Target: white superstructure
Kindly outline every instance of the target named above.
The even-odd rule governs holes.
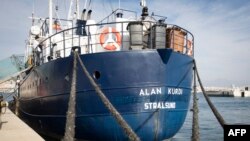
[[[236,97],[250,97],[250,88],[249,90],[250,87],[246,86],[244,87],[239,88],[241,87],[234,87],[232,90],[235,98]]]

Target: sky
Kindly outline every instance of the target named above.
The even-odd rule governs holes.
[[[230,87],[231,85],[240,86],[250,85],[250,17],[250,1],[246,0],[147,0],[147,4],[149,9],[149,13],[153,12],[158,15],[162,15],[168,17],[166,21],[167,23],[176,24],[192,32],[195,37],[195,58],[201,78],[205,86],[223,86]],[[1,0],[0,9],[0,15],[1,19],[0,28],[0,60],[8,57],[14,54],[23,54],[25,49],[25,41],[28,36],[29,29],[31,25],[31,20],[27,17],[30,17],[33,10],[37,17],[47,17],[48,5],[48,0]],[[100,19],[110,13],[112,9],[118,8],[119,4],[118,0],[92,0],[92,7],[94,19]],[[138,11],[140,16],[139,0],[121,0],[120,4],[121,8]],[[59,18],[68,8],[69,0],[53,0],[59,7]],[[84,4],[84,0],[79,0],[82,8]]]

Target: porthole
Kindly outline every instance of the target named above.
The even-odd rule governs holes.
[[[100,79],[101,75],[102,74],[98,71],[94,71],[93,76],[96,80]]]

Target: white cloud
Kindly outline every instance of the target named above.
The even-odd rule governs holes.
[[[218,1],[194,3],[185,1],[169,1],[157,0],[152,7],[158,12],[163,11],[161,14],[165,14],[169,17],[174,16],[174,18],[169,18],[168,22],[173,22],[191,31],[195,36],[195,56],[202,77],[206,85],[224,85],[228,86],[232,84],[240,85],[245,84],[250,84],[250,77],[249,73],[250,67],[250,59],[247,58],[250,56],[250,33],[249,35],[250,25],[250,5],[247,3],[238,4],[243,1],[238,1],[237,7],[232,7],[233,3],[224,4]]]
[[[197,1],[181,0],[177,1],[167,0],[148,0],[148,4],[150,15],[152,11],[159,15],[167,16],[168,18],[166,22],[177,24],[191,31],[195,36],[195,57],[197,61],[201,76],[205,83],[209,85],[227,85],[234,84],[238,85],[245,84],[250,84],[250,74],[249,76],[250,64],[249,53],[250,47],[250,3],[244,0],[234,1],[221,1],[213,0]],[[7,57],[14,53],[23,53],[24,45],[24,41],[28,34],[28,29],[31,23],[31,22],[28,18],[31,14],[32,8],[32,4],[30,0],[10,0],[2,0],[0,7],[1,10],[0,15],[4,22],[2,22],[0,27],[1,35],[0,41],[1,43],[1,47],[0,59]],[[95,0],[93,4],[93,16],[97,16],[100,19],[108,14],[111,8],[118,8],[118,1],[110,0]],[[47,0],[35,0],[36,14],[39,16],[43,16],[47,14]],[[137,16],[140,16],[141,12],[139,5],[139,1],[122,0],[121,2],[122,8],[135,10],[139,12]],[[67,1],[63,0],[60,4],[59,10],[67,10],[69,6],[66,6]],[[83,7],[83,1],[80,6]],[[111,4],[108,2],[114,2]]]

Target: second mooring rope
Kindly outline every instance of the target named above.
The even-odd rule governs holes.
[[[76,88],[77,66],[77,58],[75,50],[74,52],[73,69],[72,80],[71,85],[71,89],[69,98],[68,109],[66,119],[65,131],[64,138],[63,137],[62,141],[74,141],[75,133],[75,115],[76,109],[75,111],[76,99]]]
[[[84,73],[87,77],[89,80],[91,84],[94,88],[98,96],[99,96],[106,107],[114,117],[118,123],[122,128],[127,136],[128,136],[129,140],[134,141],[140,141],[140,139],[137,135],[128,124],[123,118],[120,114],[108,99],[104,94],[100,88],[93,79],[87,70],[81,59],[77,53],[76,54],[76,55]]]
[[[198,112],[199,112],[197,100],[196,82],[196,69],[195,67],[193,68],[194,72],[194,78],[193,93],[193,116],[192,131],[192,141],[200,141],[199,132],[199,125]]]
[[[206,93],[206,92],[203,86],[202,82],[200,78],[196,64],[196,62],[194,59],[194,66],[196,74],[193,75],[197,75],[198,80],[203,94],[208,104],[213,112],[213,113],[222,127],[223,129],[224,127],[225,123],[226,124],[223,118],[220,114],[216,108],[210,100],[210,99]]]

